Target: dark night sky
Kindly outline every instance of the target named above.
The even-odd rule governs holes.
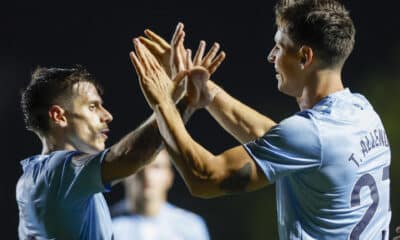
[[[186,45],[194,49],[202,38],[210,44],[218,40],[228,57],[212,78],[234,96],[263,113],[279,121],[298,110],[295,101],[277,92],[272,66],[265,59],[273,44],[274,26],[273,1],[235,1],[223,3],[216,1],[149,1],[142,3],[119,4],[115,1],[110,1],[106,4],[77,4],[67,3],[54,5],[4,6],[0,8],[0,67],[1,93],[0,112],[1,120],[0,129],[3,134],[1,145],[3,155],[0,188],[0,210],[3,216],[1,229],[2,239],[13,239],[17,230],[17,209],[15,201],[15,185],[20,172],[19,161],[25,157],[39,152],[41,148],[39,141],[32,133],[25,131],[19,107],[19,92],[29,81],[31,71],[37,66],[69,66],[82,63],[105,87],[104,103],[114,116],[109,144],[113,143],[146,119],[151,113],[140,91],[135,74],[127,54],[132,49],[131,38],[141,34],[146,27],[169,39],[178,21],[184,22],[187,35]],[[190,197],[181,180],[179,176],[171,193],[171,200],[181,206],[192,209],[205,217],[209,225],[212,236],[216,239],[259,239],[252,232],[251,223],[262,221],[255,227],[258,232],[276,236],[276,225],[273,187],[243,196],[233,196],[212,200],[201,200]],[[395,1],[384,1],[384,5],[372,1],[353,1],[346,4],[351,12],[357,29],[356,46],[344,70],[344,84],[356,91],[363,86],[363,77],[368,75],[368,71],[385,67],[399,52],[399,35],[400,23]],[[229,136],[203,111],[196,114],[188,126],[192,136],[216,154],[237,143]],[[121,190],[118,186],[107,198],[111,203],[121,196]],[[256,214],[266,214],[266,218]],[[261,206],[260,210],[253,206]]]

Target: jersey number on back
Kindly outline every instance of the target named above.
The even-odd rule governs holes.
[[[360,194],[361,188],[366,186],[369,187],[371,197],[373,201],[372,203],[365,213],[360,221],[356,225],[353,229],[350,235],[350,240],[358,240],[361,234],[365,229],[371,220],[377,209],[379,202],[379,195],[377,187],[375,180],[372,175],[367,173],[360,177],[356,183],[353,189],[351,196],[351,207],[355,207],[361,205],[360,198]],[[383,170],[382,180],[389,180],[389,167],[385,167]],[[382,233],[382,239],[386,238],[385,237],[386,233],[384,230]]]

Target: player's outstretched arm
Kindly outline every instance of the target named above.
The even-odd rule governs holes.
[[[245,143],[256,139],[262,136],[276,124],[273,120],[261,114],[255,110],[236,99],[223,90],[221,89],[210,104],[206,108],[216,121],[229,133],[241,143]],[[213,89],[220,88],[214,82],[210,81],[207,84],[209,89]]]
[[[276,124],[275,122],[234,98],[224,91],[216,84],[210,80],[205,82],[200,79],[202,78],[192,78],[188,83],[187,92],[188,90],[188,103],[196,108],[201,108],[206,107],[213,117],[217,120],[220,125],[240,142],[243,143],[253,140],[260,137]],[[186,57],[186,61],[190,65],[186,68],[201,67],[207,69],[210,74],[214,73],[218,68],[224,59],[226,54],[223,51],[217,54],[220,46],[216,42],[204,56],[206,45],[205,41],[201,41],[192,63],[191,56]]]
[[[174,162],[180,173],[183,177],[188,187],[193,195],[206,198],[213,197],[234,192],[254,190],[262,187],[268,184],[267,179],[247,153],[242,146],[235,147],[217,156],[214,155],[193,140],[187,132],[173,101],[170,96],[168,84],[175,81],[170,81],[167,75],[156,61],[146,54],[146,49],[142,44],[137,43],[136,53],[131,53],[132,59],[139,78],[142,90],[150,107],[155,111],[160,131],[169,151],[173,156]],[[200,77],[208,79],[209,75],[208,71],[201,67],[197,67],[189,72],[189,79],[191,74],[195,74],[195,77]],[[203,70],[202,74],[198,73]]]
[[[160,127],[160,131],[169,152],[173,157],[175,165],[183,178],[192,195],[204,198],[210,198],[233,193],[256,190],[268,185],[268,181],[260,169],[242,146],[238,146],[230,149],[218,155],[214,155],[191,138],[184,126],[182,121],[174,105],[168,102],[163,102],[155,108],[158,123]]]
[[[130,175],[136,172],[153,159],[161,148],[161,138],[154,115],[153,115],[139,127],[127,135],[117,143],[111,147],[102,164],[102,177],[104,184]],[[158,61],[162,64],[164,69],[171,70],[176,78],[181,80],[185,75],[184,71],[179,75],[177,72],[184,70],[185,60],[185,51],[181,52],[178,50],[183,48],[183,40],[184,34],[182,23],[178,25],[171,41],[173,43],[172,47],[160,37],[146,29],[146,35],[148,35],[149,39],[144,40],[150,48],[157,52]],[[175,85],[171,82],[169,85],[170,89],[168,91],[176,102],[184,95],[184,84]],[[186,122],[195,109],[188,107],[188,100],[179,101],[178,108]],[[150,52],[145,53],[150,55]]]

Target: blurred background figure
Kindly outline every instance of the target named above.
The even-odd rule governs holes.
[[[199,216],[193,213],[175,206],[167,202],[167,198],[168,192],[173,183],[174,175],[171,165],[170,158],[166,150],[162,150],[157,156],[155,160],[136,174],[124,180],[125,198],[111,207],[111,213],[113,217],[113,229],[116,240],[134,239],[147,240],[178,240],[182,239],[199,240],[205,240],[209,239],[208,231],[204,220]]]
[[[400,225],[396,227],[396,233],[397,235],[392,239],[395,240],[400,240]]]

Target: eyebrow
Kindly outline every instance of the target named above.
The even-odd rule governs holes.
[[[90,104],[94,104],[92,103],[97,104],[103,105],[103,100],[101,99],[91,99],[93,100],[88,100],[89,105]]]

